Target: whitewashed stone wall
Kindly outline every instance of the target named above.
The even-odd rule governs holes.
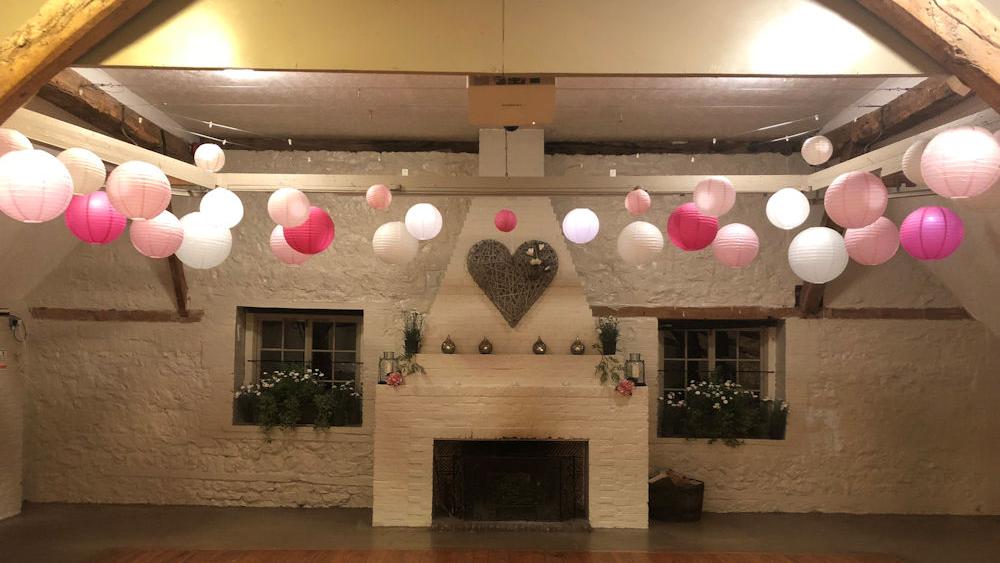
[[[6,360],[0,358],[0,519],[15,515],[20,512],[23,495],[22,484],[23,458],[23,391],[18,363],[21,347],[20,343],[15,342],[7,328],[7,319],[0,316],[0,350],[6,351]]]

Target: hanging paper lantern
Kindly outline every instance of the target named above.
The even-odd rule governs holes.
[[[919,208],[908,215],[901,224],[899,232],[900,242],[905,251],[918,260],[940,260],[948,257],[959,247],[964,238],[964,225],[958,215],[948,208],[933,206]]]
[[[225,166],[225,154],[222,148],[215,144],[211,143],[205,143],[198,146],[195,152],[194,157],[195,163],[197,167],[205,171],[214,173],[219,171]]]
[[[366,193],[366,201],[371,208],[378,210],[385,210],[391,205],[392,195],[390,188],[388,186],[381,184],[376,184],[369,187]]]
[[[75,237],[88,244],[97,245],[107,244],[115,240],[124,232],[127,222],[126,218],[111,206],[106,193],[101,190],[90,194],[74,196],[64,215],[65,223]]]
[[[76,194],[83,195],[95,192],[103,187],[106,177],[106,169],[102,160],[95,154],[87,149],[79,148],[70,148],[63,151],[58,155],[58,159],[65,165],[71,176]]]
[[[432,239],[438,235],[442,229],[443,221],[442,216],[434,205],[427,203],[420,203],[410,207],[406,214],[404,219],[407,230],[418,240],[428,240]]]
[[[712,243],[718,231],[718,219],[701,212],[694,203],[685,203],[674,210],[668,218],[667,231],[671,242],[680,249],[686,251],[695,251],[703,249]]]
[[[651,206],[651,198],[649,193],[640,187],[636,187],[627,194],[625,200],[625,206],[628,212],[633,216],[640,216],[647,212]]]
[[[742,268],[748,266],[757,257],[759,250],[759,238],[753,229],[745,224],[737,223],[731,223],[720,228],[712,244],[712,250],[717,261],[726,266],[733,268]]]
[[[621,232],[617,240],[617,250],[620,257],[628,264],[638,265],[650,262],[662,251],[664,244],[662,233],[656,226],[644,221],[635,221],[626,226]]]
[[[182,241],[175,254],[181,262],[194,269],[209,269],[218,266],[229,256],[232,246],[232,236],[230,231],[199,212],[192,212],[179,219],[184,232]]]
[[[310,208],[310,203],[306,194],[296,188],[282,187],[270,195],[267,206],[269,215],[274,222],[286,228],[296,227],[302,224],[309,218]]]
[[[142,255],[156,259],[166,258],[176,252],[184,239],[184,227],[175,215],[168,211],[164,211],[152,219],[132,223],[129,229],[129,234],[132,245]]]
[[[225,188],[218,187],[205,194],[201,201],[199,209],[205,215],[228,229],[232,228],[239,224],[244,214],[244,208],[242,202],[237,194]]]
[[[289,245],[298,252],[311,255],[320,253],[330,246],[335,236],[335,228],[334,223],[326,211],[318,207],[310,207],[308,220],[298,226],[284,229],[284,236]]]
[[[905,152],[902,159],[902,170],[905,177],[917,186],[924,186],[924,180],[921,174],[921,161],[923,153],[928,143],[928,140],[918,140],[909,147]]]
[[[845,228],[860,228],[871,224],[885,212],[888,204],[888,193],[880,178],[866,171],[853,171],[842,174],[835,179],[826,191],[824,199],[824,208],[831,219],[837,224]]]
[[[128,161],[115,168],[108,177],[106,190],[113,206],[128,218],[134,220],[144,220],[154,218],[168,207],[171,197],[171,190],[168,178],[157,166],[141,161]]]
[[[831,281],[840,275],[846,268],[849,258],[843,237],[832,229],[825,227],[812,227],[804,230],[796,235],[789,246],[788,259],[791,268],[796,275],[805,281],[819,284]]]
[[[0,156],[12,151],[27,150],[32,150],[33,146],[29,139],[20,132],[13,129],[5,128],[0,128]]]
[[[396,221],[383,224],[375,232],[372,241],[372,245],[375,256],[384,262],[396,265],[406,264],[415,258],[419,249],[419,241],[410,234],[403,222]]]
[[[833,151],[833,146],[831,141],[825,136],[819,135],[808,138],[804,142],[801,149],[801,154],[807,163],[814,166],[822,164],[826,162],[831,158]]]
[[[290,265],[300,265],[306,262],[311,256],[307,254],[301,253],[292,248],[287,242],[284,235],[284,228],[280,225],[276,225],[272,231],[269,241],[269,245],[272,252],[281,262]]]
[[[847,229],[844,236],[846,247],[849,255],[855,262],[865,265],[880,265],[891,259],[897,252],[899,245],[899,231],[889,218],[881,217],[870,225],[855,229]]]
[[[502,232],[511,232],[517,227],[517,218],[515,213],[508,209],[502,209],[496,213],[494,220],[495,227]]]
[[[38,223],[48,221],[57,217],[67,209],[73,196],[72,179],[65,166],[55,157],[45,151],[37,150],[18,150],[9,152],[0,158],[0,211],[13,219],[26,223]]]
[[[693,199],[696,206],[704,214],[716,217],[722,216],[732,208],[735,202],[736,193],[732,184],[725,176],[713,176],[699,182],[694,189]]]
[[[929,188],[940,195],[953,199],[973,197],[986,191],[1000,178],[1000,145],[991,133],[980,127],[964,126],[944,131],[933,138],[927,145],[921,158],[921,175]]]
[[[805,195],[793,188],[783,188],[770,196],[766,205],[766,215],[768,219],[774,226],[784,230],[790,230],[799,226],[808,218],[810,211],[810,204]]]
[[[599,218],[593,211],[588,208],[575,208],[566,214],[562,222],[562,230],[565,237],[572,242],[578,244],[585,244],[595,239],[599,231],[600,225]]]

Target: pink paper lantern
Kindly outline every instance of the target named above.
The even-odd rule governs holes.
[[[870,225],[856,229],[847,229],[844,236],[848,254],[857,263],[871,266],[883,264],[892,258],[897,252],[899,245],[899,231],[889,218],[881,217]]]
[[[496,213],[494,220],[495,227],[502,232],[511,232],[517,227],[517,218],[515,213],[508,209],[503,209]]]
[[[13,219],[26,223],[38,223],[51,220],[62,214],[70,204],[73,194],[73,185],[71,175],[64,165],[54,156],[42,150],[18,150],[7,153],[0,158],[0,211]]]
[[[296,227],[284,228],[284,238],[291,248],[299,252],[310,255],[317,254],[325,250],[333,241],[335,234],[335,226],[328,213],[319,207],[313,206],[309,208],[309,216],[304,223]]]
[[[986,191],[1000,178],[1000,143],[986,130],[979,127],[966,126],[947,130],[934,137],[927,145],[922,155],[920,169],[922,178],[931,190],[947,198],[956,199],[973,197]]]
[[[12,151],[25,150],[32,150],[33,146],[29,139],[20,132],[13,129],[5,128],[0,128],[0,156]]]
[[[288,244],[284,235],[284,227],[277,225],[272,231],[269,241],[269,245],[272,252],[281,262],[290,265],[300,265],[306,262],[312,256],[297,251]]]
[[[718,218],[701,213],[695,204],[689,202],[678,207],[669,216],[667,226],[668,236],[673,244],[684,251],[695,251],[703,249],[712,243],[718,231]]]
[[[184,232],[182,224],[174,214],[168,211],[164,211],[152,219],[132,223],[129,232],[130,239],[133,246],[139,253],[150,258],[159,259],[165,258],[175,253],[183,242]]]
[[[625,206],[628,212],[634,216],[640,216],[647,212],[651,206],[651,196],[647,191],[637,186],[627,194],[625,200]]]
[[[725,176],[713,176],[699,182],[694,189],[693,198],[695,204],[702,213],[710,216],[719,217],[730,211],[735,202],[736,192],[731,182]]]
[[[948,208],[933,206],[919,208],[908,215],[902,223],[899,232],[900,242],[905,251],[918,260],[940,260],[948,257],[959,247],[964,237],[964,226],[958,215]]]
[[[391,205],[392,195],[390,188],[388,186],[381,184],[377,184],[369,187],[366,193],[366,201],[371,208],[378,210],[385,210]]]
[[[75,237],[86,243],[94,245],[103,245],[114,241],[124,232],[127,222],[126,217],[113,208],[106,193],[101,190],[84,195],[78,195],[74,196],[64,215],[66,225]]]
[[[128,161],[115,168],[107,178],[106,189],[111,203],[117,210],[128,218],[137,221],[152,219],[168,208],[171,197],[171,190],[168,178],[159,168],[152,164],[140,161]]]
[[[310,203],[306,194],[297,189],[289,187],[283,187],[272,193],[269,198],[267,206],[269,215],[274,222],[286,228],[296,227],[304,223],[309,218]]]
[[[885,212],[888,202],[888,193],[881,179],[868,171],[853,171],[839,175],[827,189],[824,199],[824,207],[829,217],[837,224],[845,228],[860,228],[872,224]]]
[[[759,238],[752,228],[744,224],[732,223],[720,228],[712,244],[712,250],[715,257],[721,264],[733,268],[742,268],[748,266],[755,259],[759,252]]]

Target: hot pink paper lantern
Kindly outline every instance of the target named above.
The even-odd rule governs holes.
[[[306,262],[311,256],[297,251],[288,244],[284,235],[284,227],[277,225],[272,231],[269,241],[269,245],[272,252],[281,262],[290,265],[300,265]]]
[[[959,247],[964,237],[964,226],[958,215],[948,208],[933,206],[919,208],[908,215],[902,223],[899,232],[900,242],[906,252],[920,260],[940,260],[948,257]]]
[[[378,210],[385,210],[391,205],[392,195],[390,188],[388,186],[381,184],[377,184],[369,187],[366,193],[366,201],[371,208]]]
[[[97,245],[107,244],[115,240],[124,232],[127,222],[125,216],[115,210],[110,203],[106,193],[101,190],[84,195],[78,195],[74,196],[64,215],[66,225],[75,237],[88,244]]]
[[[317,254],[325,250],[333,241],[335,234],[335,228],[334,223],[326,211],[313,205],[309,210],[309,216],[304,223],[296,227],[284,228],[284,237],[289,246],[299,252],[310,255]]]
[[[695,204],[702,213],[710,216],[719,217],[730,211],[735,202],[736,192],[731,182],[725,176],[713,176],[699,182],[694,189],[693,198]]]
[[[140,161],[128,161],[115,168],[107,178],[106,189],[111,203],[117,210],[128,218],[137,221],[152,219],[168,208],[171,197],[171,190],[168,178],[159,168],[152,164]]]
[[[274,222],[286,228],[296,227],[304,223],[309,218],[310,203],[306,194],[297,189],[289,187],[283,187],[272,193],[269,198],[267,206],[269,215]]]
[[[669,216],[667,226],[668,236],[673,244],[684,251],[695,251],[703,249],[712,243],[718,231],[718,218],[701,213],[695,204],[689,202],[678,207]]]
[[[517,227],[517,218],[515,213],[508,209],[502,209],[496,213],[494,220],[495,227],[502,232],[511,232]]]
[[[1000,143],[986,130],[979,127],[966,126],[947,130],[935,136],[927,145],[921,158],[921,176],[931,190],[947,198],[956,199],[973,197],[986,191],[1000,178]]]
[[[625,200],[625,206],[628,212],[634,216],[640,216],[647,212],[651,206],[651,196],[647,191],[637,186],[627,194]]]
[[[38,223],[52,220],[64,212],[70,204],[73,194],[72,178],[65,166],[54,156],[42,150],[19,150],[10,152],[0,157],[0,211],[13,219],[26,223]]]
[[[860,228],[872,224],[885,212],[888,202],[888,193],[881,179],[868,171],[852,171],[840,175],[831,184],[827,190],[824,199],[824,208],[831,219],[837,224],[845,228]]]
[[[856,229],[846,229],[844,237],[848,254],[854,261],[860,264],[873,266],[885,263],[895,255],[899,246],[899,231],[889,218],[881,217],[870,225]]]
[[[175,253],[182,244],[184,236],[184,229],[179,219],[172,212],[164,211],[152,219],[132,223],[129,232],[130,239],[133,246],[139,253],[150,258],[159,259],[166,258]]]
[[[712,250],[715,257],[721,264],[733,268],[742,268],[748,266],[755,259],[759,252],[759,238],[753,229],[745,224],[737,223],[731,223],[720,228],[712,244]]]

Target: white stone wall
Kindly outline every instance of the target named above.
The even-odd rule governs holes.
[[[18,361],[21,351],[21,345],[14,340],[7,328],[7,317],[0,317],[0,350],[6,351],[6,359],[0,358],[0,520],[20,513],[22,500],[23,442],[23,393]]]

